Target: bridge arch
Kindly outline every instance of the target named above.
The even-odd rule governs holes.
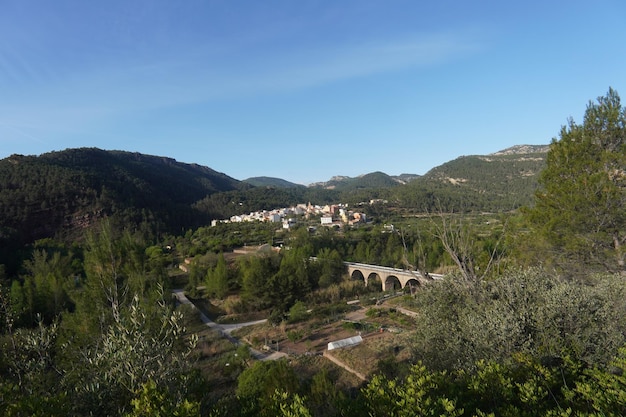
[[[393,275],[388,275],[385,280],[385,290],[398,290],[402,288],[402,285],[399,278],[397,276]]]
[[[408,280],[407,280],[404,286],[404,288],[411,287],[420,287],[421,285],[420,281],[417,279],[410,279]]]
[[[354,270],[350,273],[350,277],[352,280],[361,281],[366,285],[366,279],[364,275],[360,270],[356,269],[357,270]]]
[[[405,293],[413,295],[415,291],[419,290],[422,285],[420,281],[416,279],[409,279],[405,284],[404,288],[403,289]]]
[[[370,272],[367,277],[365,281],[365,285],[370,288],[374,289],[378,291],[384,290],[384,284],[382,279],[380,275],[376,272]]]

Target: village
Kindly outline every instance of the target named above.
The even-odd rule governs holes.
[[[220,223],[252,222],[257,221],[261,222],[282,223],[285,230],[294,227],[297,223],[299,217],[308,220],[319,217],[321,226],[334,227],[343,227],[345,224],[350,226],[367,222],[367,217],[365,213],[351,210],[344,204],[337,204],[321,206],[319,205],[313,205],[309,203],[298,204],[292,207],[258,211],[247,214],[236,215],[224,220],[213,220],[211,225],[215,226]]]

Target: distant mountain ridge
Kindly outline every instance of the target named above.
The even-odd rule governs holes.
[[[297,184],[280,178],[261,176],[257,177],[250,177],[242,181],[254,186],[261,187],[272,187],[287,188],[304,187],[304,185]]]
[[[393,179],[403,184],[406,184],[421,177],[421,175],[416,174],[412,174],[405,173],[395,176],[391,176]]]
[[[519,145],[487,155],[462,156],[432,169],[422,176],[411,174],[391,176],[381,172],[373,172],[356,177],[336,176],[325,182],[306,187],[273,177],[256,177],[241,181],[202,165],[181,163],[171,158],[120,151],[108,151],[95,148],[80,148],[34,156],[12,155],[0,161],[0,245],[7,241],[27,243],[41,238],[78,233],[105,217],[115,218],[127,227],[148,228],[157,233],[179,231],[205,225],[213,218],[226,218],[239,210],[271,209],[281,205],[309,201],[324,203],[339,202],[355,204],[373,199],[382,199],[399,208],[413,210],[432,209],[443,202],[452,210],[508,210],[532,203],[538,177],[545,164],[548,145]]]
[[[338,190],[348,190],[372,188],[377,188],[394,187],[411,181],[412,180],[420,176],[411,174],[402,174],[402,176],[393,177],[383,172],[379,171],[361,175],[357,177],[341,176],[334,176],[328,181],[310,184],[309,187],[314,187]]]

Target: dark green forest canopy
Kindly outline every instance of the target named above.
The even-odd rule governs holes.
[[[82,148],[44,154],[38,157],[14,155],[0,161],[0,229],[17,234],[24,243],[40,238],[54,236],[57,232],[79,230],[104,216],[119,216],[122,221],[133,224],[149,221],[169,230],[186,226],[200,225],[200,216],[191,209],[190,205],[212,193],[237,189],[243,187],[241,183],[225,175],[204,167],[179,163],[172,159],[118,151],[107,151],[91,148]]]

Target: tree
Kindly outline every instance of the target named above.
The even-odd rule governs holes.
[[[411,345],[414,356],[433,369],[450,370],[462,369],[474,371],[476,362],[484,359],[504,364],[517,354],[522,353],[534,358],[558,356],[565,352],[574,358],[590,364],[606,364],[626,342],[626,308],[623,278],[606,274],[597,278],[595,283],[562,280],[556,272],[536,268],[510,272],[489,280],[469,291],[464,282],[450,278],[436,284],[425,286],[413,302],[422,319],[415,323],[415,336]]]
[[[86,276],[85,296],[79,301],[83,311],[91,313],[89,317],[99,320],[101,324],[109,322],[111,318],[111,307],[116,308],[127,303],[131,296],[129,291],[127,278],[123,272],[126,254],[114,229],[109,221],[104,220],[99,230],[87,234],[84,265]]]
[[[279,310],[283,312],[287,311],[298,299],[302,299],[309,292],[312,287],[311,282],[311,271],[309,267],[311,254],[309,245],[293,247],[281,253],[281,260],[278,272],[271,277],[266,288],[267,291],[265,297]]]
[[[173,311],[164,298],[161,289],[161,298],[158,302],[156,308],[148,309],[140,303],[140,298],[136,294],[127,306],[111,305],[113,321],[95,344],[83,353],[83,361],[74,364],[71,374],[76,374],[76,382],[68,381],[75,386],[76,404],[79,412],[89,412],[96,409],[104,415],[128,407],[132,398],[146,388],[150,391],[150,384],[154,383],[158,392],[168,389],[170,395],[178,400],[186,397],[186,378],[191,375],[190,355],[197,343],[197,336],[186,338],[183,323],[183,314],[179,311]],[[141,395],[136,401],[143,401]],[[155,393],[148,392],[153,398]]]
[[[338,411],[342,404],[346,400],[346,396],[341,390],[337,389],[336,382],[336,378],[332,375],[324,368],[312,377],[309,390],[310,394],[308,399],[312,413],[316,416],[326,416],[339,415]]]
[[[39,315],[48,323],[64,310],[73,307],[66,290],[73,280],[71,276],[70,257],[62,257],[60,252],[53,252],[50,256],[46,250],[37,249],[33,252],[31,260],[27,260],[24,264],[25,271],[23,293],[27,301],[24,311],[27,320],[31,320],[25,324],[32,325],[36,323],[35,317]],[[16,286],[12,286],[16,297],[16,301],[20,298]]]
[[[597,99],[597,103],[590,102],[585,113],[583,125],[578,125],[572,120],[561,129],[559,140],[553,139],[547,158],[547,165],[540,178],[541,189],[535,194],[535,207],[526,211],[531,228],[531,241],[536,252],[542,251],[552,263],[564,270],[575,270],[582,266],[613,272],[626,273],[624,245],[626,241],[626,145],[626,109],[621,107],[619,95],[610,88],[608,94]]]
[[[340,254],[336,249],[322,248],[317,256],[317,261],[313,266],[317,267],[319,276],[318,283],[319,287],[325,288],[340,281],[345,268]]]
[[[70,414],[71,401],[66,392],[60,389],[60,380],[63,374],[57,367],[55,354],[58,346],[59,325],[57,320],[47,327],[40,319],[36,328],[32,329],[21,328],[13,331],[12,326],[13,320],[10,303],[0,288],[0,313],[9,337],[0,339],[0,398],[0,414],[4,416],[64,416]]]
[[[211,269],[207,272],[206,283],[208,293],[220,299],[227,295],[229,288],[229,273],[225,258],[223,253],[220,253],[215,268]]]
[[[374,377],[363,390],[370,416],[385,416],[406,417],[432,415],[447,416],[459,416],[463,414],[463,409],[458,409],[454,399],[447,397],[445,378],[447,374],[428,371],[425,366],[420,363],[412,367],[409,375],[405,381],[400,382],[395,379],[389,379],[380,375]]]
[[[307,309],[305,304],[301,301],[297,301],[289,310],[289,322],[294,323],[304,320],[307,316]]]
[[[434,237],[439,240],[443,248],[458,268],[463,281],[468,284],[475,284],[480,282],[490,273],[496,262],[500,253],[500,240],[494,241],[491,247],[486,247],[478,240],[478,232],[473,224],[466,218],[456,214],[445,214],[440,205],[437,219],[432,218],[431,225]],[[484,251],[488,251],[485,257]]]
[[[242,299],[252,308],[263,309],[270,303],[266,294],[271,293],[267,289],[269,279],[279,270],[280,257],[272,253],[267,255],[251,256],[239,258],[238,263],[241,279],[242,290],[241,295]]]
[[[133,408],[131,412],[125,415],[128,417],[168,417],[172,416],[181,417],[187,417],[200,416],[200,404],[197,402],[191,402],[185,398],[182,402],[178,402],[167,393],[159,389],[154,381],[150,380],[143,384],[136,397],[131,401]]]
[[[293,368],[284,360],[277,361],[265,361],[255,362],[253,366],[247,369],[239,376],[236,394],[240,401],[251,405],[253,409],[250,415],[277,415],[271,413],[272,406],[275,402],[275,392],[294,394],[299,390],[300,386],[298,378]]]

